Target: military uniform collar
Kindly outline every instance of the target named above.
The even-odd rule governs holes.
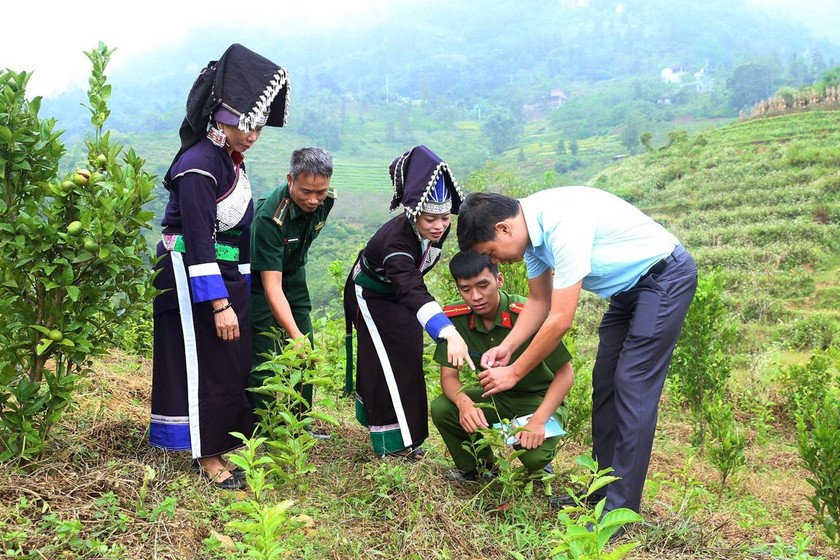
[[[283,195],[283,197],[288,199],[290,201],[288,213],[289,219],[294,220],[303,215],[304,216],[314,217],[318,211],[323,207],[324,203],[322,202],[315,211],[309,214],[305,213],[295,202],[291,197],[289,190],[290,188],[288,183],[286,183]]]
[[[472,330],[476,330],[479,332],[488,333],[497,327],[501,327],[507,329],[511,329],[513,325],[511,315],[509,308],[510,300],[509,296],[505,291],[499,290],[500,298],[499,305],[493,327],[489,330],[485,328],[482,318],[475,312],[471,312],[469,327]]]

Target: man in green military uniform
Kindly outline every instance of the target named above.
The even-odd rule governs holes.
[[[522,430],[516,433],[514,445],[525,450],[519,457],[529,474],[544,469],[550,471],[549,465],[555,454],[559,436],[547,437],[546,424],[554,418],[563,428],[569,415],[564,400],[573,383],[574,375],[568,351],[562,343],[549,355],[509,390],[495,394],[493,399],[483,396],[485,390],[480,387],[464,389],[457,370],[447,362],[446,341],[437,346],[434,358],[441,366],[441,385],[443,393],[430,404],[432,419],[450,452],[457,470],[452,472],[452,479],[475,480],[479,475],[476,454],[464,449],[463,444],[474,440],[477,428],[488,428],[500,418],[510,420],[532,414]],[[487,350],[499,344],[514,325],[527,298],[502,292],[503,277],[489,257],[469,251],[456,254],[450,261],[449,268],[463,301],[443,308],[469,347],[470,353],[476,360]],[[490,448],[479,450],[477,456],[483,467],[491,468],[494,460]],[[475,407],[475,403],[495,403],[495,409]],[[528,346],[530,340],[520,347],[520,353]]]
[[[259,387],[271,373],[254,369],[266,360],[264,353],[281,350],[275,340],[262,334],[279,328],[285,340],[300,339],[310,346],[313,342],[310,295],[307,287],[305,266],[309,247],[322,230],[337,197],[329,185],[333,170],[332,156],[317,146],[297,149],[292,154],[286,183],[263,196],[256,202],[254,219],[251,229],[251,301],[253,364],[250,387]],[[311,408],[312,402],[312,386],[308,384],[298,388]],[[267,395],[253,393],[256,407],[265,408],[270,399]]]

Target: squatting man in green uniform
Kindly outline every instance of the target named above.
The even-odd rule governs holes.
[[[514,445],[527,451],[518,456],[529,473],[536,473],[542,469],[552,473],[550,463],[555,455],[559,436],[546,438],[545,425],[552,415],[564,428],[569,414],[564,400],[575,379],[570,354],[562,343],[513,387],[506,391],[495,394],[493,399],[483,396],[485,390],[479,386],[464,389],[457,369],[447,362],[446,341],[437,346],[434,358],[441,366],[441,385],[443,393],[431,403],[432,419],[451,455],[457,469],[449,474],[454,480],[476,480],[479,476],[479,466],[492,470],[494,459],[489,448],[482,449],[476,457],[462,445],[474,440],[477,428],[488,428],[500,418],[511,419],[533,414],[524,428],[516,434]],[[515,323],[526,298],[501,291],[503,276],[489,257],[470,251],[457,253],[450,261],[449,268],[463,301],[443,308],[467,344],[471,355],[476,359],[503,340]],[[476,407],[475,403],[490,403],[494,401],[496,409]],[[523,352],[530,341],[518,349]]]
[[[283,343],[301,338],[310,349],[313,342],[310,295],[307,287],[305,266],[309,247],[322,230],[337,197],[330,184],[333,168],[332,156],[321,148],[307,147],[293,151],[285,184],[269,192],[256,202],[254,220],[251,230],[251,269],[252,273],[251,300],[253,368],[266,361],[264,353],[281,350],[274,339],[263,334],[278,328],[284,337]],[[260,387],[272,372],[251,369],[250,387]],[[297,388],[312,408],[313,387],[308,384]],[[253,393],[256,408],[265,408],[270,400],[270,396]]]

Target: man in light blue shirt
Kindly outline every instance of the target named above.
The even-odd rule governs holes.
[[[602,469],[610,465],[620,479],[606,487],[606,512],[624,507],[638,512],[656,427],[658,405],[673,351],[698,282],[695,262],[673,235],[626,201],[607,192],[588,187],[560,187],[542,191],[520,200],[495,193],[471,193],[461,205],[457,229],[459,247],[490,256],[495,263],[526,260],[529,282],[528,300],[516,324],[504,340],[482,356],[480,380],[486,396],[510,389],[529,370],[552,351],[572,325],[581,290],[591,291],[610,302],[599,328],[599,346],[593,372],[593,454]],[[533,340],[516,360],[510,361],[514,351],[533,334]]]

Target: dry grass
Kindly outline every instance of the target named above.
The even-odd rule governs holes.
[[[28,558],[209,558],[203,541],[213,532],[225,534],[226,503],[248,497],[247,493],[221,493],[202,482],[190,471],[187,455],[148,448],[145,439],[149,402],[150,364],[116,353],[100,363],[52,438],[51,448],[43,460],[17,472],[6,468],[0,475],[0,551],[15,542]],[[350,401],[340,401],[340,427],[330,428],[335,437],[316,446],[309,456],[318,469],[305,491],[282,489],[276,498],[295,500],[294,512],[311,518],[291,558],[428,558],[481,559],[512,558],[511,550],[533,560],[548,557],[551,530],[558,527],[554,512],[547,508],[542,484],[535,484],[532,494],[503,495],[498,485],[454,485],[444,478],[450,462],[436,433],[428,440],[428,460],[415,466],[373,458],[365,431],[353,421]],[[677,410],[664,406],[643,506],[644,524],[631,528],[625,538],[640,542],[630,559],[772,558],[749,550],[758,543],[773,543],[778,537],[791,545],[812,515],[805,475],[786,435],[767,445],[753,444],[748,453],[748,463],[720,493],[718,473],[700,457],[689,460],[691,430]],[[84,541],[106,543],[111,551],[81,553],[41,520],[52,513],[59,520],[77,520],[82,524],[78,536]],[[587,452],[587,447],[568,441],[554,462],[558,475],[553,491],[561,491],[577,455]],[[840,559],[840,553],[822,540],[816,528],[808,534],[815,540],[809,554],[831,560]],[[174,500],[171,517],[165,512],[156,517],[138,515],[137,508],[167,510],[167,500]],[[141,503],[145,474],[149,467],[156,472]]]

